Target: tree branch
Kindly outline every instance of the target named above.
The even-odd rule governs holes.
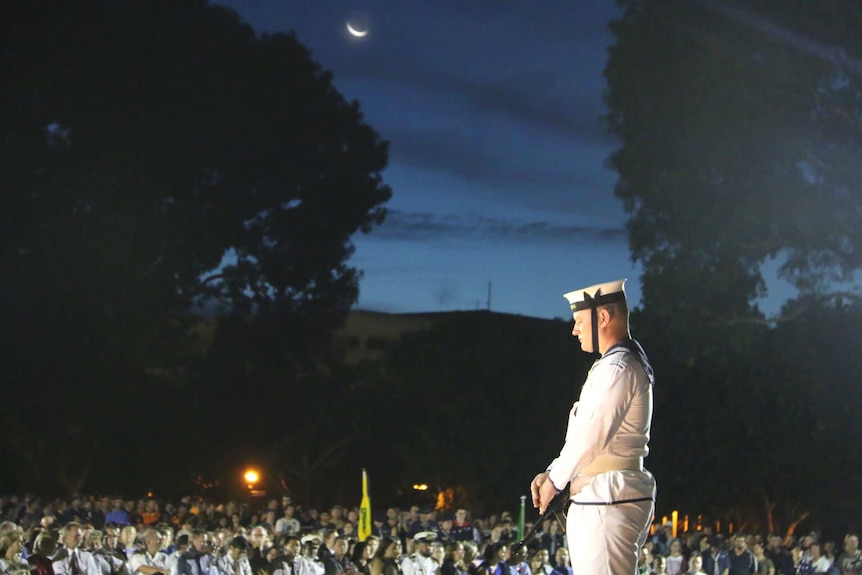
[[[720,316],[713,313],[714,323],[726,326],[741,325],[775,325],[781,323],[786,323],[797,319],[811,310],[815,304],[823,303],[832,300],[838,301],[843,300],[848,300],[854,304],[858,304],[862,303],[862,295],[852,292],[833,292],[828,294],[824,294],[820,296],[811,298],[806,298],[806,304],[801,304],[791,311],[776,315],[763,317],[747,316]]]

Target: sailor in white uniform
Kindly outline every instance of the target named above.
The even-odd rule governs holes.
[[[630,338],[624,279],[566,293],[574,318],[573,336],[578,337],[582,351],[602,354],[590,370],[578,400],[570,410],[565,442],[560,452],[543,473],[538,474],[531,483],[532,503],[543,513],[558,492],[567,489],[571,500],[567,516],[567,538],[574,575],[623,575],[636,573],[639,550],[645,541],[652,521],[656,489],[655,479],[643,466],[643,459],[647,455],[653,406],[654,373],[641,346]]]
[[[423,531],[418,533],[413,537],[414,543],[414,552],[408,555],[402,560],[401,565],[402,575],[435,575],[438,571],[437,564],[431,556],[431,548],[430,544],[436,539],[436,533],[432,531]]]

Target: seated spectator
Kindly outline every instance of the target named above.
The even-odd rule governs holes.
[[[25,575],[29,573],[30,565],[22,556],[22,551],[24,548],[24,540],[23,532],[16,528],[0,532],[0,571],[5,575]]]
[[[669,543],[669,553],[666,558],[665,567],[665,571],[666,575],[680,575],[686,571],[688,567],[685,555],[683,555],[681,541],[677,538],[672,538]]]
[[[465,551],[464,543],[460,541],[451,541],[446,547],[440,570],[440,575],[468,575],[468,571],[467,566],[464,561]]]
[[[689,557],[688,562],[688,569],[685,573],[688,575],[706,575],[702,567],[702,558],[698,552],[692,552]]]
[[[637,575],[649,575],[651,569],[652,555],[649,547],[643,546],[640,550],[638,557],[637,568]]]
[[[840,571],[841,575],[859,575],[862,571],[862,552],[859,548],[859,541],[857,533],[848,533],[844,539],[844,547],[842,552],[838,555],[833,564]]]
[[[211,553],[211,542],[209,534],[205,530],[196,528],[191,531],[189,538],[189,547],[177,560],[175,571],[172,571],[172,575],[208,575],[215,562],[215,558]]]
[[[559,547],[554,555],[554,564],[553,575],[573,575],[568,549],[564,547]]]
[[[761,542],[755,542],[753,546],[752,550],[757,561],[757,575],[776,575],[774,563],[765,554],[765,545]]]
[[[120,526],[125,526],[130,524],[129,520],[129,516],[123,505],[123,500],[120,498],[115,498],[112,502],[111,510],[105,515],[105,523],[113,523]]]
[[[658,528],[652,538],[653,547],[652,554],[655,555],[667,556],[670,552],[669,545],[672,538],[672,532],[673,526],[672,522],[668,521]]]
[[[336,575],[357,571],[350,560],[349,553],[349,540],[344,536],[338,535],[333,539],[331,553],[326,554],[322,559],[324,565],[325,575]]]
[[[434,563],[434,573],[439,573],[439,570],[444,561],[446,552],[445,545],[435,539],[430,546],[430,557]]]
[[[276,521],[275,526],[275,533],[278,535],[298,535],[301,531],[301,525],[296,515],[295,505],[289,504],[284,509],[283,516]]]
[[[793,561],[793,565],[796,575],[813,575],[813,568],[810,557],[803,550],[799,545],[794,545],[791,549],[791,556]]]
[[[161,536],[157,530],[153,528],[148,528],[142,533],[143,544],[143,548],[138,550],[133,553],[128,562],[128,571],[129,575],[168,575],[170,572],[170,567],[168,563],[168,556],[164,553],[160,551],[161,547]]]
[[[553,571],[553,567],[550,563],[550,554],[548,550],[543,548],[540,548],[534,552],[530,562],[531,571],[533,575],[550,575]]]
[[[527,560],[527,548],[524,546],[512,546],[509,551],[509,555],[506,561],[509,575],[532,575],[531,569]]]
[[[455,513],[452,524],[452,538],[459,541],[473,541],[474,537],[473,528],[471,520],[466,509],[462,508],[458,508]]]
[[[54,575],[53,567],[51,558],[55,552],[56,544],[52,534],[48,531],[42,531],[37,535],[32,547],[33,553],[26,559],[31,567],[31,575]]]
[[[384,537],[381,542],[372,560],[370,568],[370,575],[400,575],[401,572],[398,561],[402,553],[402,545],[400,539],[392,537]]]
[[[252,575],[252,571],[250,563],[245,554],[249,546],[248,542],[244,537],[236,536],[227,541],[227,549],[225,555],[217,559],[215,563],[218,575]]]
[[[270,566],[269,575],[295,575],[295,565],[296,559],[301,550],[301,546],[300,539],[294,535],[288,535],[281,539],[277,545],[279,551],[276,555],[270,562]]]
[[[143,511],[141,513],[141,521],[144,526],[151,527],[156,525],[161,518],[161,514],[158,502],[152,499],[145,502]]]
[[[79,523],[73,522],[65,525],[61,531],[63,547],[53,558],[52,565],[55,575],[101,575],[101,572],[91,552],[79,549],[81,541],[81,531]]]
[[[832,564],[832,562],[825,556],[821,552],[821,544],[815,540],[809,546],[808,552],[811,557],[812,566],[815,575],[825,573],[827,573]]]
[[[126,563],[127,559],[125,555],[117,552],[116,547],[118,528],[108,526],[105,534],[97,531],[92,534],[88,550],[92,552],[95,560],[100,570],[103,575],[114,575],[120,573],[126,574]],[[113,534],[109,537],[107,533],[109,530]]]
[[[128,558],[138,550],[137,541],[137,529],[131,525],[126,525],[120,529],[118,541],[119,548],[126,556]]]
[[[313,533],[305,536],[301,539],[302,548],[300,557],[297,558],[295,565],[296,575],[325,575],[325,567],[319,556],[319,551],[322,541],[319,535]]]
[[[565,535],[562,530],[558,521],[554,518],[548,518],[543,521],[542,528],[542,533],[540,539],[540,546],[548,551],[550,556],[554,556],[559,548],[565,547]]]

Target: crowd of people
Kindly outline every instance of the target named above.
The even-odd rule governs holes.
[[[290,497],[269,500],[259,506],[231,503],[218,504],[188,497],[167,504],[152,498],[136,501],[106,498],[76,497],[69,501],[41,499],[37,497],[0,497],[0,573],[8,575],[214,575],[573,575],[561,518],[549,517],[534,529],[527,523],[528,537],[522,541],[510,513],[474,519],[465,508],[447,514],[428,507],[412,506],[404,511],[394,507],[373,514],[373,532],[361,540],[357,533],[358,509],[339,506],[318,510],[295,505]],[[800,538],[736,534],[728,538],[707,528],[674,538],[671,524],[659,526],[640,551],[639,575],[862,575],[862,558],[856,534],[847,534],[841,546],[821,540],[815,531]]]
[[[726,537],[721,534],[715,534],[708,528],[676,538],[672,534],[673,525],[669,522],[658,528],[642,549],[638,569],[640,575],[814,575],[818,574],[835,575],[859,575],[862,571],[862,553],[859,549],[858,534],[847,533],[840,547],[835,541],[822,539],[819,531],[813,531],[800,537],[792,535],[735,533]]]

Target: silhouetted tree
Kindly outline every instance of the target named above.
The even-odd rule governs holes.
[[[615,36],[606,70],[608,127],[622,142],[608,163],[620,175],[615,192],[625,205],[632,258],[643,267],[643,301],[637,318],[658,370],[653,462],[659,482],[659,512],[669,513],[672,505],[685,504],[705,513],[736,515],[735,522],[789,524],[808,511],[839,516],[837,502],[852,496],[850,491],[828,489],[829,476],[858,476],[858,460],[840,462],[830,454],[841,439],[821,401],[844,396],[854,412],[862,407],[851,388],[862,374],[858,363],[843,361],[844,348],[825,335],[835,323],[847,326],[858,313],[859,293],[847,290],[862,266],[862,165],[858,161],[862,147],[860,5],[846,0],[741,2],[621,0],[622,16],[610,25]],[[767,294],[765,266],[775,259],[779,275],[799,290],[799,297],[786,305],[778,318],[765,318],[756,300]],[[807,338],[788,337],[802,329]],[[823,463],[812,471],[809,461]]]
[[[194,306],[219,302],[232,335],[217,327],[215,340],[236,343],[222,365],[230,373],[268,365],[260,385],[284,387],[295,370],[281,369],[325,337],[357,299],[359,272],[346,264],[352,253],[351,235],[382,222],[390,192],[379,175],[387,163],[387,146],[363,120],[358,103],[346,101],[303,46],[291,35],[256,36],[233,12],[202,0],[91,0],[77,3],[44,0],[4,4],[0,12],[0,238],[0,281],[3,309],[4,391],[0,402],[14,411],[2,444],[34,486],[55,487],[53,468],[65,465],[65,489],[82,488],[88,466],[98,462],[101,478],[118,458],[102,455],[133,451],[152,441],[190,436],[173,425],[195,430],[207,416],[199,398],[231,391],[204,377],[216,368],[188,362],[194,343],[188,335]],[[137,478],[165,460],[157,452],[130,458]],[[190,379],[209,388],[193,391],[186,385]]]
[[[606,70],[609,128],[624,141],[609,161],[620,177],[616,191],[629,213],[630,244],[634,258],[644,263],[644,303],[662,306],[669,300],[692,305],[724,319],[743,312],[752,299],[764,293],[762,266],[769,257],[780,259],[779,273],[808,296],[829,294],[835,280],[849,280],[860,268],[862,170],[857,159],[862,148],[862,125],[860,121],[859,4],[844,0],[821,2],[756,2],[750,10],[737,3],[622,1],[623,17],[612,25],[616,38]],[[653,275],[696,283],[700,289],[678,294],[653,285]]]

